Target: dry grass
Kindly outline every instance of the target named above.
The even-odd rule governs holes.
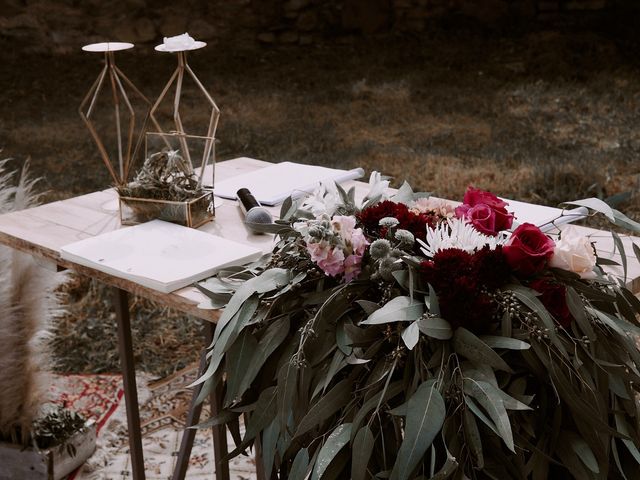
[[[450,198],[459,198],[470,183],[508,197],[554,205],[564,200],[597,195],[604,197],[627,191],[633,194],[619,208],[640,219],[640,179],[638,111],[640,107],[640,80],[635,37],[579,32],[529,32],[503,37],[455,29],[435,30],[421,40],[395,39],[366,40],[355,44],[305,48],[239,50],[233,45],[212,47],[192,55],[189,62],[213,94],[221,109],[219,160],[244,155],[276,162],[286,160],[344,167],[360,166],[392,175],[398,183],[407,178],[417,188]],[[99,69],[97,57],[80,53],[62,57],[11,57],[4,48],[1,86],[0,146],[18,162],[30,155],[34,172],[45,177],[51,200],[107,187],[110,181],[75,110]],[[99,287],[82,282],[73,287],[72,314],[60,324],[59,354],[65,369],[108,370],[117,368],[109,301]],[[142,335],[144,349],[137,353],[144,367],[157,372],[167,372],[183,362],[189,352],[182,344],[200,345],[197,324],[174,316],[164,321],[151,305],[145,305],[136,315],[136,334]],[[152,99],[157,95],[174,67],[174,59],[142,50],[117,56],[120,66]],[[209,114],[187,90],[182,113],[192,127],[203,127]],[[85,351],[95,338],[102,339],[99,350]]]

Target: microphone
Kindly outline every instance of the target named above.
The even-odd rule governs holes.
[[[247,188],[242,188],[237,191],[236,196],[242,211],[245,217],[245,226],[254,233],[265,233],[258,228],[261,225],[273,224],[272,214],[265,208],[263,208]]]

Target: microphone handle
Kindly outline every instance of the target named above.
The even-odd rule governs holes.
[[[262,206],[259,203],[247,188],[242,188],[237,191],[236,195],[242,210],[245,215],[253,208]]]

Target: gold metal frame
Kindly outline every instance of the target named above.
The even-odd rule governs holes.
[[[206,160],[211,154],[215,144],[215,133],[217,128],[220,115],[220,110],[211,96],[188,64],[186,57],[186,51],[177,51],[178,65],[165,86],[160,95],[151,108],[150,113],[150,117],[155,121],[155,113],[171,87],[176,82],[173,106],[173,117],[175,125],[175,134],[180,135],[186,135],[184,129],[179,111],[183,80],[186,72],[193,80],[212,108],[206,135],[203,137],[208,139],[203,154],[203,160],[201,164],[204,165]],[[182,138],[181,143],[186,160],[193,166],[188,149],[185,142]],[[200,177],[200,185],[202,181],[202,173],[205,171],[202,169]]]
[[[123,84],[127,85],[148,107],[152,104],[147,98],[115,64],[114,51],[108,50],[108,44],[104,53],[105,65],[83,100],[79,108],[79,113],[90,132],[96,144],[102,159],[116,185],[120,185],[126,182],[134,155],[140,144],[141,137],[137,140],[135,148],[132,153],[134,138],[134,132],[136,121],[136,115]],[[117,173],[111,159],[91,119],[99,95],[104,85],[108,75],[114,105],[117,140],[118,162],[119,169]],[[127,134],[126,149],[123,150],[122,128],[120,118],[120,107],[121,99],[130,116]],[[150,114],[147,114],[142,125],[141,131],[143,133]],[[159,128],[153,116],[152,121]]]

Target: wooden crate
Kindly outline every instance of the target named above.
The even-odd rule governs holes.
[[[92,455],[96,447],[96,427],[94,422],[86,425],[84,430],[73,435],[67,442],[75,446],[76,452],[74,456],[69,455],[66,448],[61,449],[57,447],[41,451],[30,448],[25,448],[20,445],[0,443],[0,480],[15,480],[19,479],[32,480],[59,480],[84,463],[87,458]]]

